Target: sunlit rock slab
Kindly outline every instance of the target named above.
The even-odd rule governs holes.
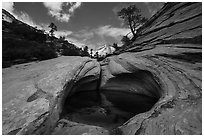
[[[138,69],[150,71],[157,79],[161,87],[161,96],[159,100],[150,111],[137,115],[120,127],[124,134],[202,134],[202,9],[202,3],[168,3],[158,12],[143,26],[138,31],[138,36],[132,44],[120,50],[120,52],[127,52],[114,57],[110,57],[109,61],[118,64],[114,66],[124,66],[119,70],[129,71],[132,65],[133,66]],[[108,63],[106,70],[111,74],[113,71]],[[109,77],[105,80],[108,81]]]
[[[2,110],[2,122],[3,134],[38,134],[36,130],[40,129],[43,123],[48,127],[55,123],[59,118],[59,114],[62,110],[61,109],[61,104],[58,103],[63,99],[64,95],[68,94],[69,90],[64,90],[65,83],[72,81],[72,83],[86,76],[94,76],[98,78],[100,71],[99,65],[96,61],[89,58],[73,57],[62,57],[46,61],[37,62],[24,64],[13,66],[9,68],[3,69],[2,76],[2,96],[3,94],[2,103],[3,101]],[[44,121],[48,121],[53,114],[55,118],[51,123]]]

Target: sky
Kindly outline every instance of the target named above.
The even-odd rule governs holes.
[[[135,4],[141,11],[142,16],[149,18],[157,12],[164,4],[160,2],[101,2],[3,2],[1,7],[8,11],[18,19],[26,23],[39,29],[43,29],[48,32],[51,29],[47,28],[52,21],[56,25],[58,30],[54,33],[56,37],[63,36],[70,42],[74,44],[79,47],[88,46],[90,50],[92,48],[95,50],[100,47],[106,44],[111,44],[116,43],[120,46],[122,36],[129,34],[130,30],[117,15],[117,12],[123,8]]]

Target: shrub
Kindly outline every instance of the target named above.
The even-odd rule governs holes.
[[[121,41],[124,45],[128,45],[132,42],[131,41],[127,36],[123,36],[121,40]]]

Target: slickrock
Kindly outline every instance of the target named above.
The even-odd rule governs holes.
[[[161,87],[160,98],[158,102],[154,105],[150,111],[143,113],[137,115],[120,127],[124,134],[202,134],[202,58],[202,3],[168,3],[143,26],[138,31],[138,36],[131,45],[120,51],[125,53],[112,57],[106,58],[109,62],[108,65],[104,65],[104,87],[108,86],[110,82],[109,81],[114,78],[115,73],[119,74],[122,73],[132,73],[136,70],[143,70],[151,72]]]
[[[2,128],[3,134],[136,134],[140,135],[147,134],[202,134],[202,3],[166,3],[161,10],[156,13],[153,17],[138,30],[136,38],[132,40],[132,44],[119,50],[116,55],[108,57],[101,62],[85,57],[60,57],[56,59],[36,63],[17,65],[9,68],[3,69],[2,92],[3,97],[2,114]],[[100,117],[106,119],[109,123],[113,116],[115,121],[122,121],[128,119],[125,123],[110,130],[95,125],[91,125],[70,121],[64,117],[68,110],[80,108],[84,105],[88,105],[92,106],[95,102],[98,106],[97,107],[105,111],[98,113]],[[70,103],[77,108],[69,108]],[[85,110],[94,111],[89,108]],[[95,116],[96,112],[91,115]],[[97,116],[93,119],[97,120]]]
[[[50,131],[59,119],[59,116],[61,112],[64,97],[69,94],[69,91],[78,80],[84,77],[94,77],[91,79],[98,79],[100,71],[99,63],[96,61],[88,58],[76,57],[59,57],[61,58],[53,59],[48,61],[44,61],[32,64],[27,64],[17,65],[7,69],[3,69],[3,82],[2,86],[3,96],[2,100],[3,102],[2,120],[3,124],[3,134],[50,134]]]

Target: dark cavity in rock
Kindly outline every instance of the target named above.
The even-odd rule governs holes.
[[[140,70],[133,73],[125,73],[117,75],[113,78],[108,80],[106,86],[97,88],[97,81],[101,81],[101,78],[99,79],[86,82],[82,79],[77,83],[71,92],[71,96],[67,97],[63,106],[63,111],[60,119],[67,119],[65,120],[83,124],[92,125],[101,127],[110,131],[114,130],[121,125],[137,114],[145,112],[150,110],[158,100],[161,95],[161,90],[160,86],[153,76],[151,72]]]

